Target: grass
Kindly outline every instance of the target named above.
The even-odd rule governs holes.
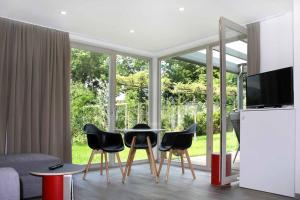
[[[88,144],[73,144],[72,149],[72,151],[73,163],[78,164],[86,164],[88,161],[91,151],[91,149],[86,145]],[[192,146],[189,150],[190,157],[191,156],[196,156],[205,155],[206,153],[206,136],[198,136],[193,142]],[[235,151],[238,147],[238,143],[235,134],[232,132],[227,132],[227,150],[228,152]],[[214,134],[213,139],[213,151],[215,152],[219,152],[220,150],[220,134]],[[136,152],[135,160],[140,160],[147,159],[146,151],[140,150]],[[125,150],[120,153],[120,156],[122,161],[126,161],[128,155],[129,149],[125,147]],[[93,163],[99,163],[100,161],[100,155],[96,154],[93,160]]]

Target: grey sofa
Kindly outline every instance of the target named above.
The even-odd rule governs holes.
[[[19,176],[17,172],[13,168],[5,167],[4,168],[0,168],[0,199],[3,200],[19,200],[20,198],[20,185]]]
[[[42,195],[42,181],[40,177],[36,177],[29,174],[29,172],[37,168],[44,166],[48,166],[53,165],[61,161],[56,157],[44,154],[16,154],[14,155],[4,155],[0,156],[0,168],[5,167],[9,167],[15,169],[19,176],[20,184],[20,195],[21,199],[25,199],[29,198],[38,197]],[[0,182],[5,181],[0,175]],[[1,188],[4,183],[0,183]],[[6,199],[2,198],[0,195],[0,199]]]

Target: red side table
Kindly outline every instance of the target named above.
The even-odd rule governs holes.
[[[211,184],[216,186],[220,186],[221,185],[220,180],[220,154],[218,153],[212,153],[211,162]],[[226,176],[230,176],[231,174],[231,154],[226,154]]]
[[[30,172],[33,175],[42,177],[42,199],[45,200],[63,200],[64,198],[64,175],[70,175],[84,171],[83,167],[79,165],[68,164],[64,164],[64,166],[60,168],[58,168],[54,170],[50,170],[46,167],[40,168]]]

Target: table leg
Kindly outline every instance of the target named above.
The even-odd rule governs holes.
[[[45,200],[63,200],[64,192],[63,183],[64,185],[64,176],[62,175],[58,175],[60,176],[43,176],[42,181],[42,192],[43,190],[42,199]]]

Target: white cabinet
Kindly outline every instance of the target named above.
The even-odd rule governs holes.
[[[287,196],[294,197],[295,193],[295,109],[257,109],[255,110],[247,110],[241,111],[241,124],[240,122],[241,136],[241,147],[240,178],[240,187],[263,191]]]

